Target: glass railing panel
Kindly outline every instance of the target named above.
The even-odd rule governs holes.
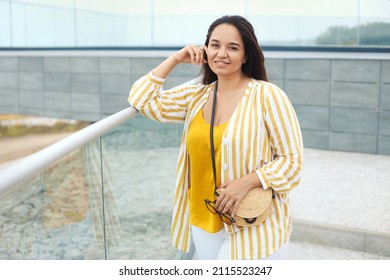
[[[0,259],[104,259],[104,226],[102,221],[101,168],[100,143],[98,139],[73,152],[51,165],[31,179],[15,187],[0,197]]]
[[[170,232],[176,169],[179,141],[182,129],[180,125],[164,124],[159,124],[139,116],[105,134],[102,138],[104,161],[106,172],[104,173],[105,205],[107,252],[107,259],[174,259],[177,252],[171,244],[171,237]]]

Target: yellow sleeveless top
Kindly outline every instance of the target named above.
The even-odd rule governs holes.
[[[190,125],[188,131],[186,147],[187,146],[190,161],[190,187],[189,191],[190,199],[190,224],[201,228],[210,233],[216,233],[223,227],[223,223],[217,214],[212,214],[206,207],[204,200],[206,198],[212,201],[216,199],[214,192],[214,182],[210,146],[210,124],[206,122],[203,116],[202,108],[196,115]],[[220,148],[223,134],[228,122],[214,127],[214,145],[215,151],[216,177],[217,187],[221,184],[220,176],[221,164],[221,150]]]

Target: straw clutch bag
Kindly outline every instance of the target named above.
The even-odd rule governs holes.
[[[252,226],[260,224],[266,220],[271,214],[272,202],[273,194],[271,189],[265,190],[261,187],[256,187],[249,191],[248,193],[241,202],[236,215],[234,218],[236,225],[241,226]],[[219,191],[217,188],[217,194]]]

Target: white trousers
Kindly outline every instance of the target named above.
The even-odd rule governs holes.
[[[194,243],[196,251],[197,258],[200,260],[230,260],[229,248],[230,240],[230,235],[223,228],[218,232],[213,234],[209,233],[202,229],[198,227],[191,225],[191,230]],[[288,242],[286,242],[283,246],[274,253],[263,260],[278,260],[283,259],[285,252],[287,248]]]

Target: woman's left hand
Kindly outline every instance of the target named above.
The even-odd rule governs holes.
[[[239,206],[243,198],[244,198],[251,188],[245,184],[244,184],[238,179],[234,179],[223,184],[219,187],[220,195],[217,199],[216,204],[216,209],[221,213],[225,213],[229,212],[229,213],[233,218],[236,214]]]

